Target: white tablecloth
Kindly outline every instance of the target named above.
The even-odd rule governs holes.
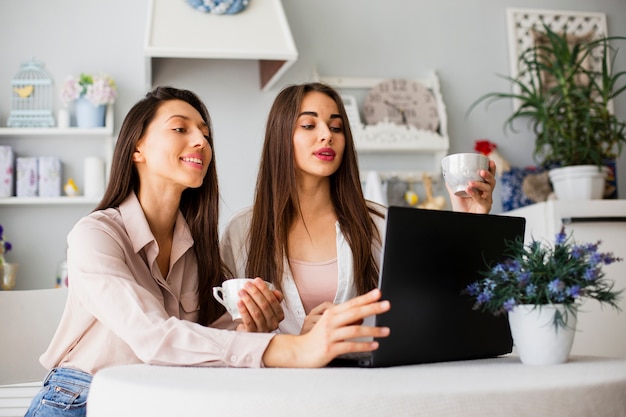
[[[344,368],[302,369],[249,369],[174,367],[134,365],[105,369],[95,375],[88,400],[88,417],[161,416],[244,416],[248,417],[349,416],[415,416],[512,417],[517,416],[626,417],[626,359],[575,357],[565,364],[546,366],[523,366],[515,356],[494,359],[371,369]]]

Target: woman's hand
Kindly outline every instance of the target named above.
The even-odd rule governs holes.
[[[253,282],[248,282],[240,292],[240,300],[237,305],[242,317],[241,322],[237,327],[237,331],[258,332],[271,332],[277,329],[279,324],[284,318],[284,313],[280,303],[284,297],[279,290],[271,290],[262,279],[257,277]]]
[[[303,325],[300,334],[304,334],[308,333],[321,318],[324,312],[329,308],[335,305],[331,302],[324,302],[311,310],[309,314],[305,317]]]
[[[389,310],[391,304],[387,301],[379,301],[382,293],[377,288],[365,294],[340,304],[328,308],[312,329],[306,334],[297,336],[280,334],[273,337],[265,351],[263,357],[264,365],[270,367],[321,367],[326,365],[333,359],[339,355],[358,352],[369,352],[378,348],[378,341],[355,341],[354,338],[378,338],[387,337],[391,331],[386,327],[379,327],[365,326],[358,324],[366,317],[383,313]]]
[[[489,164],[489,171],[481,170],[479,174],[483,178],[485,182],[473,181],[469,182],[468,186],[465,190],[470,197],[462,197],[456,196],[447,186],[450,197],[453,211],[460,211],[469,213],[486,214],[491,210],[493,201],[492,196],[496,183],[495,172],[496,174],[496,163],[490,159]]]

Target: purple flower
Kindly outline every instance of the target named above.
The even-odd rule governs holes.
[[[474,282],[466,287],[466,289],[467,293],[471,296],[476,296],[480,291],[480,287],[478,283],[476,282]]]
[[[517,276],[517,282],[522,285],[525,285],[530,279],[531,274],[528,272],[524,272]]]
[[[578,259],[582,258],[585,254],[585,249],[584,247],[579,245],[575,245],[572,249],[571,254],[574,259]]]
[[[548,285],[548,290],[550,293],[557,294],[562,290],[563,286],[563,284],[559,278],[552,280]]]
[[[566,291],[567,295],[571,297],[576,298],[580,295],[580,289],[581,289],[579,285],[574,285],[572,286],[567,288]]]
[[[599,271],[598,269],[593,267],[590,267],[586,269],[584,273],[584,279],[587,281],[593,281],[598,277]]]
[[[589,262],[593,264],[598,264],[602,262],[603,260],[603,255],[598,253],[593,253],[590,257]]]
[[[490,301],[493,295],[488,289],[485,289],[484,291],[479,294],[477,298],[477,302],[478,304],[482,304]]]
[[[511,297],[503,303],[503,309],[508,312],[512,311],[516,304],[515,300]]]
[[[8,241],[4,240],[3,232],[4,230],[1,224],[0,226],[0,257],[5,253],[11,250],[12,248],[12,244]]]
[[[506,269],[504,265],[505,264],[496,264],[492,269],[492,273],[495,275],[503,275],[506,273]]]

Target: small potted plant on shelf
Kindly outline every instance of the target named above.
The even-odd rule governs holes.
[[[515,346],[522,362],[529,364],[560,363],[566,361],[572,346],[576,324],[578,309],[584,299],[594,299],[620,310],[617,303],[623,290],[615,290],[613,282],[607,279],[602,269],[606,265],[623,260],[610,253],[598,252],[601,242],[578,244],[562,229],[556,236],[554,245],[533,240],[525,246],[522,240],[508,241],[505,260],[490,267],[481,273],[485,277],[467,286],[465,291],[475,301],[474,308],[497,315],[507,313]]]
[[[114,103],[117,96],[117,89],[114,79],[107,75],[93,75],[82,73],[78,78],[71,76],[67,78],[61,91],[61,99],[66,106],[70,103],[75,102],[76,123],[78,127],[99,127],[104,126],[105,122],[106,106]]]
[[[588,196],[574,195],[580,198],[602,198],[606,173],[605,163],[618,157],[626,140],[626,124],[611,111],[611,101],[626,90],[626,85],[618,85],[626,71],[611,72],[615,52],[609,43],[616,40],[626,40],[626,37],[618,36],[594,38],[590,35],[586,37],[574,37],[567,34],[567,28],[561,33],[554,32],[546,23],[541,30],[533,30],[535,43],[523,51],[518,58],[519,77],[504,77],[512,83],[514,92],[494,92],[483,95],[470,106],[468,113],[479,103],[485,101],[490,102],[501,99],[513,99],[516,105],[514,112],[505,120],[505,126],[516,132],[513,123],[518,119],[527,119],[536,138],[533,156],[540,166],[550,170],[550,177],[553,185],[575,166],[573,175],[580,179],[579,171],[588,172],[599,189]],[[569,186],[555,192],[558,198],[563,198]],[[594,60],[600,60],[599,66],[590,64]],[[579,183],[576,189],[579,193],[583,186]]]

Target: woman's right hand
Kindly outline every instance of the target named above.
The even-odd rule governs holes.
[[[377,288],[365,294],[329,308],[324,312],[319,320],[308,333],[296,336],[280,334],[273,337],[268,346],[263,356],[263,361],[266,367],[321,367],[326,365],[333,359],[342,354],[373,351],[378,348],[378,341],[357,341],[351,339],[362,338],[380,338],[389,336],[389,328],[365,326],[358,324],[366,317],[383,313],[390,309],[390,303],[386,301],[379,301],[382,293]]]

